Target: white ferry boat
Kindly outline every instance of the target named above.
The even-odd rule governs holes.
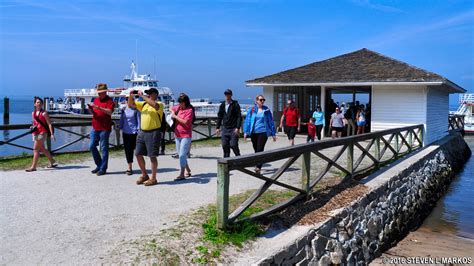
[[[131,90],[141,91],[143,92],[151,87],[156,88],[159,92],[158,100],[168,105],[174,102],[173,94],[171,89],[167,87],[162,87],[158,86],[158,80],[151,78],[151,75],[138,75],[136,64],[132,61],[131,68],[131,75],[124,76],[125,87],[111,88],[107,91],[108,96],[112,98],[116,104],[117,107],[114,112],[114,116],[118,115],[120,109],[126,105],[126,101],[125,97],[129,95]],[[53,101],[46,105],[50,112],[54,114],[73,114],[81,116],[90,116],[85,104],[92,102],[98,95],[95,88],[81,88],[79,89],[64,89],[64,99],[58,99],[55,104]]]
[[[114,109],[113,118],[119,118],[120,110],[127,105],[126,98],[132,90],[137,91],[145,91],[152,87],[157,89],[159,93],[158,100],[164,103],[167,111],[169,106],[173,106],[176,101],[172,90],[167,87],[159,87],[157,78],[151,78],[150,74],[142,75],[138,74],[136,64],[132,61],[131,68],[131,74],[124,77],[125,87],[109,88],[107,94],[115,101],[117,108]],[[47,110],[52,113],[52,117],[60,118],[62,114],[72,114],[78,117],[82,117],[87,118],[91,116],[86,105],[94,100],[98,95],[95,88],[82,88],[78,89],[64,89],[64,100],[59,98],[56,102],[50,101],[46,106]],[[217,117],[217,115],[220,103],[213,103],[207,98],[201,98],[197,99],[190,99],[192,105],[194,105],[196,117]],[[241,105],[241,109],[244,116],[247,109],[250,105]]]
[[[458,110],[454,112],[454,114],[459,115],[464,115],[464,131],[471,134],[474,133],[474,94],[461,94],[459,97],[459,105],[460,103]]]

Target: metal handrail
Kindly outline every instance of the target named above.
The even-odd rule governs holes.
[[[225,228],[231,223],[236,221],[243,213],[249,207],[272,185],[280,186],[294,191],[299,194],[283,202],[245,219],[254,219],[266,216],[284,208],[295,202],[308,196],[317,183],[327,174],[333,166],[345,174],[344,179],[362,175],[387,163],[423,146],[424,125],[416,125],[330,140],[326,140],[305,144],[235,157],[218,159],[217,214],[219,228]],[[265,183],[235,210],[229,216],[229,188],[231,171],[238,171],[265,181]],[[302,177],[302,187],[300,188],[276,180],[300,157],[302,157],[301,173]],[[261,164],[278,161],[284,159],[288,160],[270,177],[247,170],[246,167],[252,167],[257,164]],[[328,163],[319,174],[311,177],[311,153]],[[330,159],[319,151],[340,146],[339,151]],[[373,163],[364,169],[362,164],[363,158],[369,158]],[[345,166],[337,161],[346,152],[347,160]],[[363,153],[358,158],[354,158],[354,147]],[[390,158],[383,160],[384,155],[388,150],[393,154]],[[234,174],[231,178],[236,178],[239,176]],[[402,151],[402,147],[406,147],[406,151]],[[369,150],[374,146],[374,151]]]

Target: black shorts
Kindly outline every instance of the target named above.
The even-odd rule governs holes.
[[[285,128],[285,132],[287,135],[289,140],[291,140],[295,138],[297,130],[297,127],[295,126],[286,126]]]
[[[335,130],[337,132],[343,132],[343,127],[332,127],[332,130]]]
[[[142,131],[140,130],[137,136],[136,145],[136,149],[135,154],[138,155],[146,156],[151,157],[158,157],[159,155],[161,136],[162,133],[160,129],[156,129],[158,130],[148,131]]]

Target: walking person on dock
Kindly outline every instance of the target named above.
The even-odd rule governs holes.
[[[92,113],[92,129],[90,135],[90,143],[89,148],[92,154],[96,167],[96,168],[90,172],[99,176],[105,174],[108,166],[109,148],[109,137],[111,132],[112,122],[111,116],[114,108],[114,102],[107,94],[107,85],[103,83],[96,84],[96,89],[99,97],[95,98],[93,102],[88,104],[89,111]],[[99,144],[102,155],[102,158],[97,148]]]
[[[325,116],[324,112],[321,111],[321,107],[319,106],[318,106],[312,116],[315,120],[314,123],[316,127],[316,135],[318,140],[321,140],[321,135],[323,131],[325,123]]]
[[[256,153],[264,151],[265,144],[270,136],[276,141],[276,132],[275,125],[273,120],[273,116],[270,109],[264,105],[265,99],[263,95],[257,95],[255,105],[247,110],[247,113],[244,124],[244,142],[249,136],[252,142],[253,148]],[[261,171],[262,164],[257,164],[255,171],[259,175]]]
[[[122,131],[122,134],[126,159],[128,164],[128,168],[126,171],[126,175],[133,175],[132,163],[133,165],[134,151],[136,146],[136,142],[137,136],[140,126],[140,114],[136,108],[131,108],[127,106],[121,110],[121,114],[120,118],[119,127]],[[126,98],[128,102],[128,97],[126,97]]]
[[[339,138],[342,136],[342,132],[344,127],[344,117],[340,111],[339,107],[336,107],[335,111],[336,112],[331,115],[330,126],[330,127],[332,134],[332,138]]]
[[[137,136],[135,155],[141,171],[141,175],[136,182],[139,185],[151,186],[157,184],[156,174],[157,176],[158,162],[157,158],[159,155],[162,130],[161,129],[164,113],[164,104],[158,101],[157,100],[159,94],[157,88],[151,88],[144,91],[145,94],[138,90],[138,95],[142,97],[143,101],[134,101],[135,92],[131,90],[127,105],[131,108],[135,108],[141,113],[140,120],[140,129]],[[150,158],[152,174],[151,178],[148,177],[144,156],[148,156]]]
[[[296,107],[295,106],[293,100],[289,99],[287,103],[287,107],[283,109],[283,114],[280,120],[280,124],[279,128],[285,127],[284,128],[291,145],[292,147],[294,144],[294,139],[296,135],[297,132],[300,132],[301,120],[300,112],[298,108]],[[285,121],[285,124],[282,123]]]
[[[34,107],[34,111],[32,113],[32,118],[33,126],[31,127],[34,144],[33,147],[33,159],[31,167],[24,171],[29,172],[35,171],[38,163],[41,152],[47,157],[50,163],[46,168],[53,168],[57,167],[57,163],[53,158],[50,152],[44,146],[44,141],[49,135],[51,139],[55,140],[54,134],[54,130],[47,112],[43,110],[43,100],[39,97],[35,99]]]
[[[183,93],[179,95],[178,101],[179,105],[171,108],[170,112],[173,119],[176,124],[174,130],[176,146],[176,149],[179,156],[180,169],[180,173],[178,177],[173,180],[179,181],[191,176],[191,170],[188,164],[188,160],[187,160],[192,140],[192,126],[194,114],[194,110],[191,105],[189,97]]]
[[[221,136],[221,144],[223,149],[224,157],[230,157],[230,150],[232,150],[235,156],[240,156],[240,151],[238,143],[240,134],[240,129],[242,121],[241,109],[238,101],[232,99],[232,90],[227,89],[224,93],[226,99],[221,104],[219,108],[218,115],[216,134]]]
[[[366,122],[366,115],[363,104],[358,107],[358,111],[356,115],[357,125],[357,135],[362,134],[364,134],[365,130]]]

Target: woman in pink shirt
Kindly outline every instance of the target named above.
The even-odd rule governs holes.
[[[187,177],[191,177],[191,170],[189,167],[187,160],[187,155],[188,155],[192,140],[192,123],[194,115],[193,110],[191,106],[189,97],[183,93],[179,95],[178,101],[179,105],[172,108],[171,112],[171,116],[176,124],[174,129],[176,146],[177,152],[179,156],[180,166],[180,175],[174,181],[184,180],[186,176]],[[186,175],[184,174],[186,169]]]

